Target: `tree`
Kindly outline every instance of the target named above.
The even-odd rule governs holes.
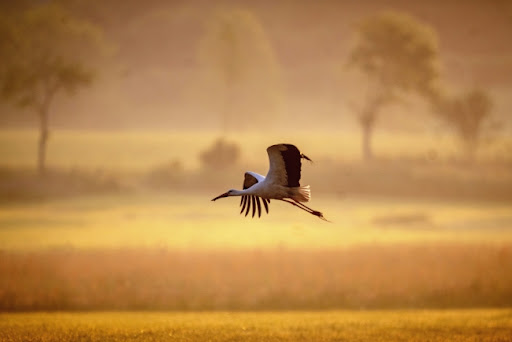
[[[103,48],[101,34],[98,28],[87,22],[76,18],[60,7],[52,4],[48,4],[31,8],[13,18],[4,16],[0,18],[0,34],[3,42],[0,46],[0,55],[4,63],[0,71],[0,94],[3,99],[14,103],[22,107],[28,107],[36,112],[39,120],[39,135],[37,159],[38,170],[41,175],[45,172],[46,149],[49,135],[49,123],[50,107],[56,95],[63,92],[69,95],[74,93],[78,89],[91,83],[94,74],[92,66],[94,55]]]
[[[208,24],[204,36],[200,43],[199,51],[200,61],[208,72],[210,85],[208,93],[220,101],[221,125],[224,135],[231,128],[241,121],[239,115],[243,114],[249,117],[253,115],[261,118],[262,115],[272,116],[278,113],[280,104],[281,92],[279,69],[273,50],[259,21],[251,12],[244,10],[223,10],[216,12]],[[250,123],[257,125],[257,120]],[[238,129],[244,126],[238,124]]]
[[[373,158],[371,139],[379,116],[384,106],[399,102],[405,94],[413,92],[420,95],[430,97],[435,88],[438,75],[438,48],[436,34],[430,27],[417,21],[408,15],[395,12],[384,12],[369,17],[361,22],[357,27],[357,40],[349,56],[348,66],[356,70],[363,79],[367,89],[355,106],[363,134],[363,155],[366,161]]]
[[[474,161],[477,149],[481,141],[483,132],[486,127],[485,124],[488,123],[492,113],[492,101],[490,95],[482,89],[473,89],[456,96],[449,96],[439,93],[435,103],[435,112],[454,129],[464,146],[464,155],[466,160],[470,162]]]

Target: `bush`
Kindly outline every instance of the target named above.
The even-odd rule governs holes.
[[[206,169],[220,170],[228,168],[229,166],[237,163],[239,159],[240,155],[240,150],[239,146],[235,143],[226,141],[222,138],[218,138],[213,144],[210,148],[200,153],[200,159],[202,167]]]

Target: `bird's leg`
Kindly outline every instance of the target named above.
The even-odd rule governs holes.
[[[294,200],[295,203],[300,206],[312,212],[318,212],[309,207],[298,201],[296,201]]]
[[[308,209],[305,208],[299,205],[295,202],[290,201],[285,199],[280,199],[283,201],[291,204],[309,213],[312,213],[312,210]]]
[[[326,221],[329,222],[323,215],[323,213],[318,211],[314,210],[311,208],[305,205],[304,204],[297,201],[295,201],[298,205],[305,208],[306,209],[310,210],[312,214],[320,218],[321,219]]]
[[[321,212],[314,210],[306,206],[299,202],[295,201],[292,201],[294,202],[284,199],[281,200],[288,203],[289,203],[307,212],[320,218],[321,219],[329,222],[323,215]]]

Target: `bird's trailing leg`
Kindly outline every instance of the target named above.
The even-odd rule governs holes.
[[[310,208],[299,202],[295,201],[291,201],[284,199],[281,200],[288,203],[289,203],[311,214],[316,216],[325,221],[330,222],[325,218],[321,212],[314,210]]]

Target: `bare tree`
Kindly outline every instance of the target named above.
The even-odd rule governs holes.
[[[366,90],[357,100],[352,98],[353,108],[357,112],[363,135],[362,149],[365,160],[369,160],[373,158],[371,139],[377,122],[383,107],[389,104],[399,102],[405,93],[414,92],[420,95],[430,96],[435,86],[438,75],[438,50],[436,34],[431,28],[423,24],[406,14],[394,12],[384,12],[368,17],[357,26],[357,40],[349,56],[348,67],[357,71],[361,78]]]
[[[90,60],[91,55],[102,49],[102,40],[100,31],[90,23],[77,19],[57,5],[49,4],[34,7],[13,18],[3,16],[0,20],[0,35],[5,43],[0,46],[0,53],[4,62],[0,72],[0,94],[4,100],[13,102],[19,106],[32,108],[36,113],[39,119],[39,137],[37,159],[39,173],[43,174],[45,170],[46,152],[49,133],[49,118],[51,104],[58,93],[72,94],[81,87],[90,84],[93,78],[93,71]]]

